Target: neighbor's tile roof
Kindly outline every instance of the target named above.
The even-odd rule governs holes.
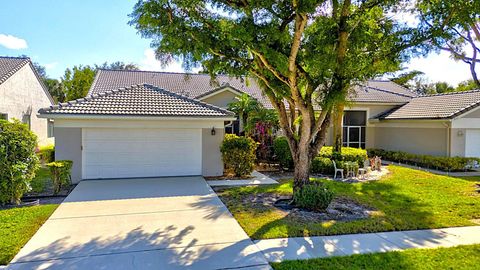
[[[368,81],[366,84],[362,85],[355,86],[353,92],[350,96],[350,100],[355,102],[374,103],[405,103],[411,100],[416,94],[390,81]]]
[[[147,84],[142,84],[133,86],[126,88],[120,88],[116,90],[104,92],[83,98],[42,109],[38,112],[41,114],[94,115],[112,115],[135,116],[164,116],[179,117],[183,116],[188,117],[218,117],[233,116],[233,113],[217,107]]]
[[[267,108],[273,108],[267,97],[262,94],[262,91],[255,79],[239,78],[231,77],[224,75],[218,75],[215,82],[212,82],[208,74],[194,74],[142,71],[107,70],[102,69],[97,72],[94,82],[90,88],[89,95],[137,84],[148,83],[170,91],[194,98],[198,98],[215,91],[215,89],[220,89],[227,84],[239,91],[246,93],[255,98]],[[357,102],[403,103],[408,101],[415,94],[407,89],[400,86],[390,81],[380,81],[376,80],[368,81],[365,85],[355,87],[356,94],[351,96],[352,101]]]
[[[110,90],[137,84],[147,83],[191,98],[197,98],[210,91],[219,88],[228,84],[235,89],[248,94],[263,104],[271,107],[267,97],[263,96],[261,90],[256,81],[252,79],[240,78],[231,77],[224,75],[218,75],[215,81],[211,80],[210,75],[206,74],[197,74],[175,73],[164,72],[142,71],[135,71],[113,70],[99,69],[88,95],[99,93]]]
[[[25,57],[6,57],[0,56],[0,85],[4,82],[11,76],[19,70],[28,63],[30,62],[30,59]]]
[[[398,108],[379,116],[379,119],[393,120],[408,119],[449,119],[464,113],[480,105],[480,90],[472,90],[474,91],[458,92],[443,94],[421,96],[412,98],[410,102]]]

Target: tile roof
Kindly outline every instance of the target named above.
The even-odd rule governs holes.
[[[134,116],[156,116],[179,117],[218,117],[233,116],[233,113],[217,107],[147,84],[141,84],[115,90],[111,91],[107,91],[65,103],[63,103],[39,110],[39,114],[45,114],[50,115],[54,114],[67,115],[111,115]]]
[[[407,89],[406,90],[394,83],[389,81],[383,81],[380,86],[378,81],[369,81],[363,85],[359,85],[354,87],[354,92],[350,95],[350,99],[355,102],[372,103],[405,103],[411,100],[415,95],[415,94]]]
[[[273,108],[267,97],[262,94],[262,91],[255,79],[241,78],[230,77],[226,75],[217,75],[216,82],[212,82],[208,74],[192,74],[146,71],[136,71],[114,70],[101,69],[97,73],[94,82],[90,88],[89,95],[100,93],[111,90],[136,84],[148,83],[156,86],[188,97],[199,98],[220,89],[224,86],[228,85],[237,90],[246,93],[255,98],[267,108]],[[356,102],[405,103],[416,94],[390,81],[368,81],[364,86],[355,87],[357,94],[351,96],[352,100]]]
[[[28,63],[30,62],[30,59],[25,57],[8,57],[0,56],[0,85],[4,82],[11,76],[16,72],[19,70]]]
[[[457,92],[442,94],[421,96],[412,98],[411,101],[404,105],[379,116],[379,119],[393,120],[408,119],[450,119],[466,112],[476,107],[480,106],[480,90],[471,90],[473,91]]]

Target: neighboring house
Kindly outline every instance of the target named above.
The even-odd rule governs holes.
[[[0,57],[0,119],[10,120],[15,118],[28,125],[31,130],[37,134],[39,145],[45,145],[53,142],[53,125],[48,119],[42,119],[37,117],[37,110],[54,104],[53,100],[38,74],[29,58],[17,57]]]
[[[220,75],[212,82],[209,75],[138,71],[99,70],[86,98],[40,110],[41,117],[55,119],[56,159],[70,159],[74,161],[73,180],[95,178],[138,177],[200,174],[206,176],[221,175],[223,170],[219,149],[224,132],[230,133],[239,129],[237,118],[225,109],[237,96],[246,93],[255,98],[267,108],[273,108],[254,80],[241,79]],[[343,124],[345,146],[368,148],[379,148],[442,156],[480,156],[480,91],[475,91],[429,96],[418,96],[413,92],[390,81],[373,80],[355,88],[350,100],[352,105],[346,109]],[[331,131],[326,144],[332,144]]]

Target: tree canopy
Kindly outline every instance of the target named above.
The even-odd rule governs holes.
[[[469,65],[473,81],[480,87],[480,80],[477,74],[478,65],[480,65],[480,1],[476,0],[418,0],[414,11],[419,15],[420,23],[420,27],[431,33],[431,42],[437,49],[449,52],[453,59],[464,62]]]
[[[158,59],[167,64],[174,59],[182,61],[186,70],[199,65],[213,77],[218,74],[253,77],[261,84],[265,94],[279,114],[280,125],[288,140],[295,165],[295,189],[308,182],[311,160],[325,142],[325,136],[335,104],[345,101],[353,84],[399,69],[401,63],[413,53],[413,48],[421,50],[425,37],[415,28],[411,28],[394,20],[388,13],[400,8],[409,1],[387,0],[376,0],[354,1],[349,0],[299,1],[275,1],[271,0],[253,1],[192,0],[188,1],[172,0],[146,0],[137,2],[132,13],[130,22],[143,37],[151,39]],[[319,107],[323,108],[318,115],[314,111]]]

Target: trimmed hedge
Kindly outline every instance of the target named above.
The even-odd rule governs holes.
[[[286,137],[277,137],[274,141],[273,145],[274,153],[276,158],[279,162],[282,168],[286,168],[290,169],[294,167],[293,159],[291,154],[289,145]]]
[[[224,139],[221,145],[220,150],[222,154],[222,158],[224,162],[227,169],[233,171],[235,175],[239,177],[244,176],[250,175],[254,168],[256,156],[256,152],[257,144],[253,139],[246,137],[240,137],[233,134],[227,134]]]
[[[51,173],[53,182],[54,192],[55,195],[59,193],[64,186],[71,184],[71,170],[73,163],[73,161],[69,160],[60,160],[53,162],[46,164],[46,165],[49,169]]]
[[[15,119],[11,122],[4,120],[0,120],[0,205],[8,203],[15,204],[19,204],[24,193],[31,189],[30,184],[35,175],[35,173],[39,166],[38,162],[38,158],[35,152],[37,141],[37,137],[26,125]]]
[[[348,147],[342,147],[341,152],[341,160],[338,161],[344,161],[356,162],[360,165],[358,166],[363,166],[363,162],[368,158],[367,153],[368,152],[364,149]],[[323,147],[322,147],[318,155],[318,157],[322,157],[326,158],[333,159],[333,147],[331,146],[325,146]],[[338,158],[334,159],[338,160]]]
[[[39,147],[38,150],[37,154],[40,160],[44,163],[49,163],[54,161],[56,159],[54,158],[55,152],[55,146],[53,145],[47,145],[45,146]]]
[[[480,162],[480,158],[456,157],[442,157],[427,155],[423,155],[415,154],[399,151],[391,151],[380,149],[368,149],[367,152],[370,157],[378,156],[385,160],[413,165],[427,168],[440,170],[445,171],[464,171],[468,165],[475,161]]]
[[[317,157],[312,160],[311,169],[312,173],[330,174],[334,174],[334,168],[331,159],[336,160],[337,168],[344,168],[344,161],[357,162],[360,167],[363,167],[363,163],[368,158],[366,150],[362,149],[346,147],[342,147],[341,155],[334,158],[333,155],[333,147],[329,146],[323,146],[321,149]],[[283,168],[293,169],[293,161],[287,140],[285,137],[277,137],[274,142],[274,151],[277,159],[282,167]]]

